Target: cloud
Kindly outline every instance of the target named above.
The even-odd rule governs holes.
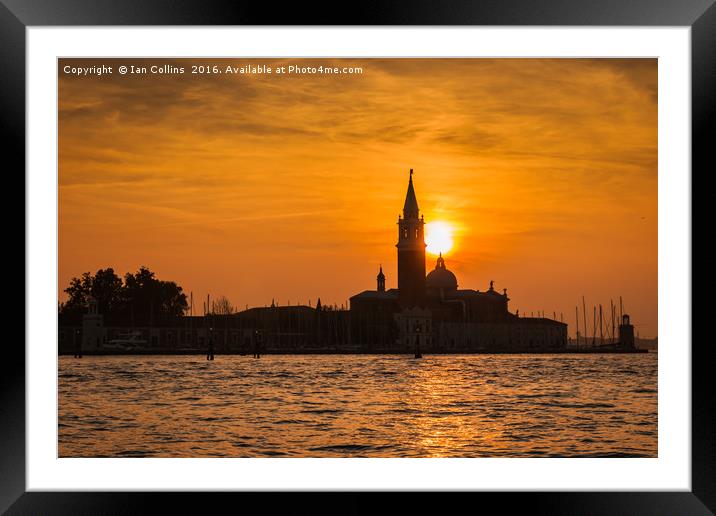
[[[525,283],[523,291],[538,292],[544,278],[577,268],[610,268],[614,279],[633,291],[649,289],[657,274],[648,253],[656,253],[657,186],[657,62],[653,59],[300,59],[214,60],[220,67],[239,64],[361,66],[364,73],[350,76],[166,75],[111,75],[80,77],[59,74],[60,286],[79,271],[134,262],[147,255],[164,268],[182,273],[181,283],[208,290],[215,287],[243,304],[265,298],[262,288],[293,299],[302,292],[288,292],[285,273],[254,283],[244,272],[249,266],[284,264],[296,252],[293,276],[330,278],[337,286],[315,280],[339,297],[340,285],[356,285],[360,276],[372,287],[375,263],[395,261],[395,223],[404,198],[407,169],[414,168],[419,204],[426,218],[451,220],[460,230],[452,261],[461,268],[461,286],[482,285],[505,266]],[[147,59],[62,60],[75,66],[148,64]],[[548,266],[549,274],[526,276],[515,259]],[[617,253],[595,253],[592,248],[613,249],[618,247],[643,250],[621,263]],[[187,68],[202,61],[173,59],[152,62]],[[655,319],[656,304],[643,303],[642,317]],[[646,229],[640,224],[642,215],[655,224]]]

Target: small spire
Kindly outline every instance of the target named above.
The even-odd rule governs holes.
[[[490,285],[489,289],[490,291],[494,291],[494,280],[492,280],[490,281]]]

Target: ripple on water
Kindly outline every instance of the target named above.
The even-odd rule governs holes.
[[[228,457],[418,457],[422,456],[471,457],[657,457],[657,379],[656,354],[607,356],[591,355],[564,356],[488,355],[427,356],[420,363],[403,356],[263,356],[260,362],[244,356],[220,356],[212,363],[185,356],[147,357],[59,357],[59,448],[61,457],[223,456]]]

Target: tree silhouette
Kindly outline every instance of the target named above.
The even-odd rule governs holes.
[[[69,295],[68,300],[60,305],[60,313],[64,315],[76,315],[84,312],[87,306],[91,289],[92,280],[92,276],[89,272],[85,272],[80,278],[75,277],[71,279],[69,287],[63,291]]]
[[[129,273],[125,274],[124,285],[125,307],[131,309],[135,318],[139,321],[146,322],[161,318],[182,316],[188,307],[186,296],[183,292],[181,287],[174,282],[157,280],[154,272],[143,266],[135,274]]]
[[[219,315],[231,315],[235,313],[235,308],[228,298],[222,295],[217,299],[211,303],[211,313]]]
[[[77,316],[86,312],[90,297],[97,301],[100,313],[110,317],[130,318],[138,324],[144,324],[161,319],[182,316],[188,307],[187,299],[181,287],[174,282],[160,280],[155,277],[155,273],[143,266],[135,273],[125,273],[124,281],[114,273],[113,268],[101,269],[94,275],[88,272],[83,273],[81,277],[73,277],[65,291],[69,296],[66,302],[60,304],[59,311],[61,315]]]
[[[87,271],[79,278],[72,278],[69,287],[64,290],[70,298],[60,306],[60,312],[64,314],[80,314],[86,311],[90,298],[94,298],[97,302],[100,313],[111,313],[121,308],[124,301],[122,290],[122,279],[114,273],[113,268],[99,269],[94,276]]]
[[[99,313],[109,313],[120,308],[123,302],[122,289],[123,286],[121,278],[115,274],[113,268],[99,269],[92,280],[90,291],[92,297],[97,301]]]

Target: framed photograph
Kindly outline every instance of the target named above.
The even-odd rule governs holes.
[[[359,512],[371,491],[463,491],[543,513],[667,513],[712,514],[716,508],[708,347],[692,340],[691,273],[691,170],[714,166],[706,134],[714,124],[716,9],[711,1],[632,3],[622,6],[513,2],[484,4],[357,6],[350,20],[324,11],[280,12],[245,4],[177,2],[169,12],[151,1],[132,11],[115,2],[4,2],[1,7],[3,113],[10,153],[26,173],[26,348],[11,349],[3,390],[2,509],[9,513],[148,512],[148,503],[176,504],[176,491],[195,491],[190,501],[183,495],[177,510],[202,510],[217,490],[244,497],[255,491],[352,492],[347,507]],[[318,502],[318,493],[302,500],[307,510]]]

